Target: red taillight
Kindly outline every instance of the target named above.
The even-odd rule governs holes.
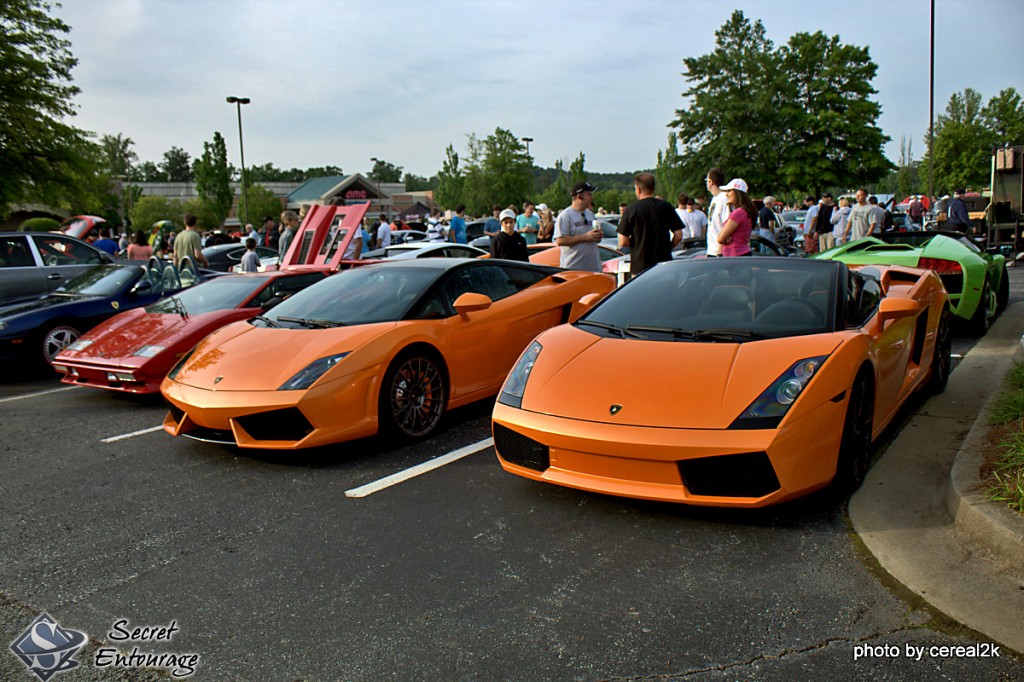
[[[949,260],[932,258],[920,258],[916,267],[932,270],[939,274],[962,274],[962,268],[958,262]]]

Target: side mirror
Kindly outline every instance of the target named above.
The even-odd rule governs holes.
[[[568,322],[573,323],[578,320],[581,316],[599,302],[603,298],[603,294],[596,293],[587,294],[574,303],[572,305],[569,316]]]
[[[885,298],[880,302],[878,316],[881,322],[915,316],[921,311],[922,307],[918,302],[911,299],[901,298]]]
[[[469,313],[488,309],[492,304],[492,300],[485,295],[471,292],[467,292],[458,297],[454,304],[455,310],[463,317]]]

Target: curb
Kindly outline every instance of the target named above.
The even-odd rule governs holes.
[[[997,560],[1011,570],[1018,571],[1024,569],[1024,518],[1008,509],[1005,505],[988,500],[981,491],[982,482],[980,472],[983,461],[982,452],[987,448],[988,418],[1002,391],[997,391],[987,401],[959,449],[950,472],[945,493],[945,506],[958,531],[962,532],[970,542],[975,543],[992,554]],[[1024,361],[1024,337],[1012,358],[1016,362]]]

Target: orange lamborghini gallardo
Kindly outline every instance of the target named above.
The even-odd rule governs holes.
[[[890,266],[848,267],[840,263],[788,258],[722,258],[661,263],[617,290],[577,321],[544,332],[524,351],[502,388],[493,412],[493,433],[500,464],[507,471],[530,479],[620,496],[712,506],[761,507],[804,495],[837,479],[848,490],[859,485],[868,469],[870,446],[911,394],[924,385],[941,392],[950,373],[950,314],[947,295],[938,277],[930,271]],[[617,369],[614,379],[600,367]]]
[[[537,334],[550,327],[572,320],[615,286],[609,276],[499,260],[439,258],[390,262],[345,270],[299,292],[261,316],[224,327],[202,340],[167,376],[160,388],[171,408],[163,427],[172,434],[247,448],[299,449],[384,433],[404,440],[423,438],[435,430],[446,410],[496,394],[516,358]]]

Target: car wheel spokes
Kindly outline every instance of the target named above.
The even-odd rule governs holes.
[[[424,435],[435,427],[443,411],[444,397],[443,381],[438,367],[427,358],[417,357],[407,361],[396,372],[391,394],[391,407],[395,422],[404,433],[414,437]]]
[[[46,334],[43,341],[43,352],[45,360],[51,364],[56,356],[68,346],[75,342],[80,337],[76,330],[69,327],[57,327]]]

